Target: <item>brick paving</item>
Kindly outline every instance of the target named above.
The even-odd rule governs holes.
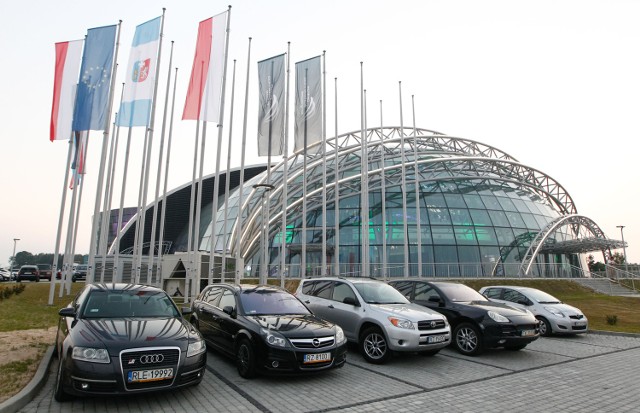
[[[534,410],[540,412],[607,412],[640,412],[640,336],[587,334],[583,336],[542,338],[520,351],[490,350],[478,357],[465,357],[449,348],[432,357],[410,354],[397,355],[384,365],[367,364],[355,350],[349,352],[347,365],[341,369],[303,377],[261,377],[251,380],[242,379],[237,373],[232,361],[209,351],[208,370],[200,386],[169,392],[102,398],[80,398],[61,404],[52,399],[55,376],[51,373],[44,388],[21,412],[229,412],[368,412],[391,411],[395,413],[420,412],[431,410],[450,412],[517,412]],[[55,372],[55,359],[50,371]]]

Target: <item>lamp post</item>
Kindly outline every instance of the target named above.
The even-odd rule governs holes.
[[[10,272],[10,277],[13,277],[13,273],[15,261],[15,254],[17,241],[21,240],[20,239],[14,238],[13,241],[14,241],[14,245],[12,258]]]
[[[626,250],[626,245],[624,239],[623,230],[625,226],[621,225],[618,225],[617,228],[620,228],[623,246],[623,250],[625,265],[625,270],[628,274],[628,264]]]
[[[269,228],[266,207],[266,201],[269,197],[264,197],[267,193],[275,188],[273,185],[262,183],[253,185],[254,190],[263,189],[261,197],[261,207],[262,217],[261,228],[262,226],[261,235],[261,246],[262,256],[260,268],[259,283],[262,284],[267,284],[268,252],[268,230]]]

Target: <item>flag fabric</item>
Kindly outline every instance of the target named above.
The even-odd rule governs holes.
[[[81,176],[85,174],[85,166],[87,147],[87,139],[88,133],[75,132],[74,137],[74,145],[75,151],[72,162],[71,167],[72,171],[73,171],[71,180],[69,186],[70,189],[74,189],[80,182]]]
[[[281,155],[283,151],[285,119],[285,53],[262,61],[258,63],[259,89],[258,149],[258,156],[277,155]]]
[[[108,116],[108,104],[113,64],[115,40],[117,25],[89,29],[86,37],[75,106],[73,124],[73,131],[98,130],[103,130],[106,125],[105,121]]]
[[[296,82],[295,105],[295,147],[294,152],[305,148],[305,141],[307,149],[312,144],[322,140],[322,101],[321,78],[321,57],[319,56],[296,63]]]
[[[224,63],[225,45],[225,35],[227,23],[228,12],[224,12],[199,23],[195,55],[183,113],[182,120],[201,120],[219,123]]]
[[[159,17],[137,26],[132,45],[126,74],[124,94],[116,122],[118,126],[132,127],[137,126],[148,126],[150,118],[155,82],[160,36],[160,32],[162,17]]]
[[[83,40],[75,40],[77,41],[61,42],[55,44],[56,55],[54,81],[53,98],[50,128],[50,140],[71,139],[71,132],[76,88],[78,81],[82,51]]]

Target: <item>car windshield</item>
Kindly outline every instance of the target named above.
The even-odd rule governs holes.
[[[535,289],[527,289],[523,291],[532,300],[542,304],[558,304],[562,302],[550,294],[543,291]]]
[[[171,300],[164,291],[142,291],[138,290],[120,291],[102,291],[94,291],[88,296],[87,301],[82,314],[82,318],[121,318],[134,317],[139,318],[158,317],[162,318],[167,317],[176,317],[180,315],[177,309]]]
[[[409,302],[402,294],[393,287],[387,284],[380,282],[357,282],[353,284],[366,303],[372,304],[408,304]]]
[[[461,302],[484,301],[488,301],[488,299],[473,289],[463,284],[458,284],[453,283],[449,284],[438,284],[437,286],[448,299],[453,302]]]
[[[243,291],[240,295],[240,299],[243,308],[246,315],[271,315],[300,314],[310,314],[309,310],[293,295],[284,291],[268,289],[252,289]]]

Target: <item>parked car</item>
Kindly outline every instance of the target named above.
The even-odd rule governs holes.
[[[328,277],[301,280],[295,295],[318,316],[340,325],[343,329],[347,340],[357,343],[365,360],[372,363],[382,363],[387,360],[392,351],[409,352],[420,352],[426,355],[433,355],[451,342],[451,331],[446,318],[439,313],[411,303],[395,289],[381,281],[365,278],[341,278]]]
[[[411,301],[439,312],[446,316],[451,326],[453,333],[453,345],[461,354],[474,356],[480,354],[487,348],[503,347],[509,350],[520,350],[539,337],[538,322],[531,312],[504,304],[492,302],[473,289],[463,284],[450,282],[430,282],[419,280],[398,280],[389,283]]]
[[[36,265],[23,265],[19,270],[16,277],[16,282],[20,282],[24,280],[28,280],[32,281],[39,282],[40,278],[39,270]]]
[[[553,334],[573,334],[586,333],[588,329],[588,318],[577,308],[563,303],[559,300],[546,292],[533,288],[513,286],[487,286],[480,289],[481,293],[492,300],[500,302],[504,302],[518,307],[525,308],[532,312],[540,322],[540,334],[544,336],[549,336]]]
[[[66,308],[61,309],[56,340],[56,349],[59,361],[54,390],[55,400],[64,401],[75,395],[93,395],[130,394],[148,392],[199,384],[203,378],[206,362],[206,345],[201,335],[183,316],[168,295],[161,289],[149,286],[129,284],[96,284],[90,283],[83,288]],[[182,308],[183,314],[188,314],[191,308]]]
[[[75,282],[79,280],[86,280],[87,275],[88,265],[84,264],[77,264],[79,265],[75,266],[72,272],[72,282]]]
[[[317,317],[293,295],[282,289],[272,286],[234,285],[222,283],[207,286],[193,303],[192,323],[198,328],[209,345],[224,354],[235,358],[238,372],[243,378],[253,378],[257,372],[276,373],[294,373],[311,372],[343,366],[346,360],[346,340],[342,329],[338,326]]]
[[[45,278],[50,281],[52,276],[52,265],[50,264],[37,264],[38,270],[39,270],[39,274],[41,279]]]
[[[11,271],[4,268],[0,268],[0,281],[4,282],[5,281],[10,281],[12,280]]]

